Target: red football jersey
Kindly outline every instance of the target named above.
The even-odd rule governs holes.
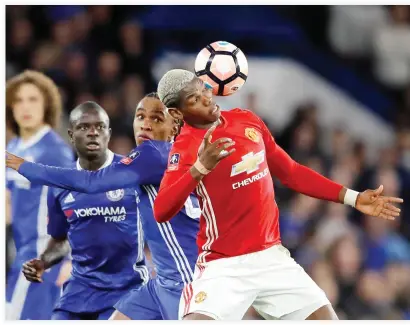
[[[223,137],[231,138],[235,143],[236,151],[230,156],[220,161],[216,167],[198,183],[190,174],[189,170],[197,159],[200,145],[207,130],[194,128],[186,124],[174,144],[170,156],[168,167],[161,184],[160,190],[154,206],[154,214],[158,221],[166,221],[182,208],[188,194],[194,188],[201,205],[202,211],[197,242],[199,250],[198,263],[207,262],[219,258],[236,256],[266,249],[280,242],[278,206],[275,201],[274,188],[271,173],[290,187],[314,196],[336,201],[341,187],[293,161],[275,142],[270,132],[259,117],[247,110],[235,109],[221,113],[221,123],[213,132],[211,142]],[[306,180],[296,180],[297,177],[306,175],[317,177],[327,186],[328,193],[323,196],[317,190],[313,193],[300,184]],[[181,185],[188,190],[182,195],[180,189]],[[165,210],[172,215],[165,217],[161,215]],[[299,166],[303,169],[303,173],[297,172]]]

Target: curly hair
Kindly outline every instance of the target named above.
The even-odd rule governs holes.
[[[45,102],[44,115],[45,123],[49,124],[53,128],[58,127],[62,110],[62,99],[57,86],[53,81],[43,73],[31,70],[25,70],[25,71],[8,80],[6,84],[6,119],[7,127],[15,134],[19,135],[19,128],[13,116],[12,107],[14,103],[16,93],[22,84],[32,84],[39,88],[44,97]]]

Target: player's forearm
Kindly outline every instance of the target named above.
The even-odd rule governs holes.
[[[51,238],[48,243],[47,247],[42,255],[40,255],[40,260],[44,261],[45,270],[56,264],[60,262],[68,255],[70,251],[70,247],[67,239],[65,238],[61,239],[57,239]]]
[[[17,171],[31,182],[38,184],[56,187],[64,189],[86,193],[90,193],[95,187],[92,183],[90,177],[87,177],[87,172],[83,173],[80,171],[73,169],[50,166],[39,164],[38,163],[24,162]],[[84,177],[78,177],[82,175]]]
[[[75,191],[90,194],[108,191],[128,186],[127,182],[132,182],[133,185],[136,180],[131,177],[122,177],[122,174],[115,175],[110,177],[107,172],[108,170],[104,169],[92,172],[93,171],[80,170],[48,166],[40,164],[28,162],[24,162],[17,171],[33,183],[56,187],[72,191]]]
[[[154,216],[157,222],[159,223],[168,221],[176,215],[183,207],[186,201],[189,196],[195,189],[197,185],[203,176],[197,171],[187,170],[180,179],[171,185],[160,189],[157,197],[154,203]]]
[[[315,198],[336,202],[343,202],[344,195],[343,192],[344,187],[340,184],[336,183],[305,166],[295,163],[289,176],[285,181],[285,185],[294,190],[301,193]],[[341,195],[343,197],[340,199]]]

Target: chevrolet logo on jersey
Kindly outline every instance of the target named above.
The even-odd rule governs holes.
[[[256,154],[252,152],[251,152],[243,156],[242,157],[242,161],[232,166],[231,177],[235,176],[244,172],[248,173],[249,174],[259,169],[259,165],[264,162],[265,158],[265,150],[263,150]]]

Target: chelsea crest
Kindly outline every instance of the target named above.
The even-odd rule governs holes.
[[[124,189],[116,189],[118,190],[110,191],[106,192],[106,194],[107,198],[111,201],[117,201],[121,200],[124,196]]]

